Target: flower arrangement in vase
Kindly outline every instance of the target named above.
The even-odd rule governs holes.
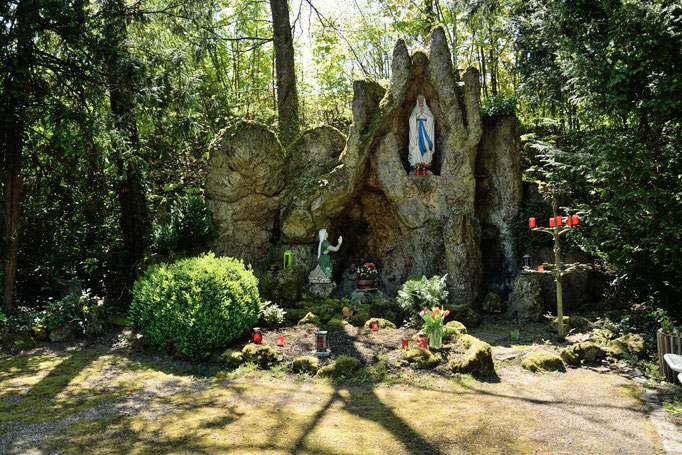
[[[434,307],[430,311],[425,307],[419,314],[425,322],[423,329],[423,331],[428,336],[429,342],[429,347],[438,349],[442,347],[442,340],[444,328],[444,318],[449,315],[449,310],[443,310],[438,307]]]

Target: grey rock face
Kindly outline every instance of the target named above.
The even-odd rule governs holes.
[[[268,242],[280,207],[279,194],[286,185],[284,152],[277,138],[272,131],[258,123],[243,121],[221,131],[211,146],[206,183],[207,206],[211,212],[219,234],[214,250],[218,254],[241,258],[253,263],[263,260],[267,252]]]
[[[538,275],[520,274],[514,279],[512,291],[509,296],[507,313],[510,318],[519,321],[537,321],[541,318],[544,308],[544,303],[542,295],[542,277]]]
[[[483,122],[483,134],[477,149],[476,162],[476,212],[481,221],[482,229],[481,242],[484,288],[504,295],[510,290],[513,278],[519,267],[519,261],[515,253],[515,243],[511,227],[518,217],[522,196],[522,189],[520,165],[520,144],[516,116],[504,116],[502,117],[484,117]]]

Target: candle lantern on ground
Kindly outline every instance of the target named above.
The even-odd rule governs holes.
[[[327,336],[328,332],[326,331],[315,331],[315,347],[311,354],[318,356],[327,356],[330,354],[328,346]]]
[[[253,333],[252,338],[253,343],[257,344],[261,344],[262,342],[262,336],[261,329],[258,327],[257,327],[253,329]]]
[[[522,257],[523,265],[523,267],[529,267],[532,265],[531,262],[531,256],[527,254]]]
[[[282,347],[284,344],[283,336],[281,335],[280,334],[277,338],[277,345],[278,347]]]
[[[285,269],[293,264],[293,252],[290,250],[288,250],[284,252],[283,259],[283,269]]]
[[[428,338],[426,334],[422,332],[421,332],[417,335],[420,348],[424,349],[428,349]]]
[[[403,338],[402,341],[402,349],[404,350],[408,349],[409,345],[409,339],[407,338]]]
[[[378,331],[378,322],[376,321],[372,321],[370,325],[372,331]]]

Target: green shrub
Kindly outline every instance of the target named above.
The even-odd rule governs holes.
[[[168,212],[163,222],[154,226],[152,230],[151,243],[154,250],[161,253],[166,254],[176,251],[194,248],[215,237],[216,231],[211,221],[204,198],[200,195],[189,192],[179,197],[171,204]]]
[[[147,342],[166,348],[172,348],[191,358],[196,359],[207,357],[213,349],[223,347],[249,330],[257,323],[260,315],[260,301],[257,288],[257,280],[250,269],[246,268],[241,260],[226,257],[216,258],[212,253],[198,257],[181,260],[171,264],[160,264],[149,268],[143,276],[135,283],[130,311],[131,328],[142,334]]]
[[[396,301],[405,313],[410,315],[413,321],[419,323],[421,322],[418,314],[424,307],[431,308],[442,305],[448,294],[446,287],[446,282],[447,274],[441,277],[435,275],[428,280],[424,275],[419,279],[408,279],[401,287],[397,295]]]

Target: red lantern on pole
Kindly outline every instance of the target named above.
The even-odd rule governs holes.
[[[579,223],[579,218],[578,214],[574,214],[573,216],[572,214],[572,221],[573,225],[578,225]]]
[[[529,226],[530,228],[534,228],[536,225],[535,220],[536,219],[531,217],[530,219],[529,217]]]
[[[554,227],[555,226],[555,222],[554,218],[550,218],[549,221],[549,225],[550,227]]]
[[[275,344],[279,347],[282,347],[284,344],[283,336],[281,335],[280,334],[277,338],[277,343]]]
[[[562,216],[557,214],[556,219],[557,226],[561,226],[562,224]]]

